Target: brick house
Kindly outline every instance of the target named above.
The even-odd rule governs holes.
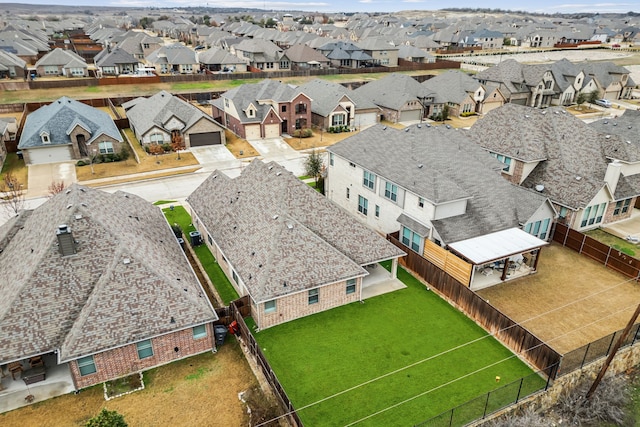
[[[558,221],[568,224],[571,228],[582,231],[595,228],[601,225],[629,218],[640,194],[640,141],[637,135],[637,129],[640,125],[640,114],[636,111],[627,110],[621,117],[614,119],[602,119],[588,125],[559,107],[553,107],[542,111],[512,104],[506,104],[500,108],[492,111],[470,128],[469,137],[503,163],[503,177],[513,183],[547,196],[553,203],[558,215]]]
[[[259,160],[255,160],[244,169],[239,177],[232,179],[215,170],[188,198],[193,221],[232,284],[241,296],[249,295],[251,302],[251,315],[261,329],[363,299],[361,291],[369,285],[367,269],[384,260],[392,260],[392,272],[386,276],[395,278],[397,259],[403,252],[341,209],[276,163],[265,164]]]
[[[17,148],[23,152],[25,164],[35,164],[59,162],[81,159],[96,154],[110,154],[119,153],[124,142],[120,132],[108,113],[67,97],[63,97],[47,105],[41,107],[28,115]]]
[[[0,256],[0,291],[4,297],[0,302],[0,364],[16,367],[26,382],[39,367],[33,367],[34,358],[45,360],[39,380],[47,381],[49,372],[55,372],[56,381],[63,377],[75,390],[215,349],[212,322],[219,320],[203,289],[160,210],[137,196],[121,192],[112,194],[74,184],[34,210],[22,213],[1,227],[2,249]]]
[[[275,138],[283,134],[292,134],[296,130],[311,127],[311,99],[301,91],[278,81],[266,79],[259,83],[253,84],[245,84],[224,93],[218,99],[211,101],[212,109],[212,115],[214,119],[239,136],[246,139]]]
[[[86,77],[88,77],[88,68],[86,60],[71,50],[57,48],[46,54],[35,63],[36,71],[39,77],[46,76]]]

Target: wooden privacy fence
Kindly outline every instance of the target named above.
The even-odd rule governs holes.
[[[598,241],[580,232],[569,228],[566,224],[555,223],[554,229],[552,233],[552,240],[564,246],[572,249],[604,265],[609,268],[636,280],[640,280],[640,260]]]
[[[406,256],[400,259],[400,263],[426,281],[452,303],[458,307],[469,317],[480,325],[514,352],[520,355],[539,370],[548,372],[550,378],[555,379],[561,355],[546,344],[536,336],[491,305],[466,286],[422,256],[406,248],[397,238],[398,232],[394,235],[387,235],[387,239],[398,247],[408,252]]]
[[[250,313],[249,298],[246,296],[230,303],[228,317],[233,321],[237,322],[240,336],[246,345],[251,355],[255,357],[257,365],[260,369],[281,405],[285,412],[285,416],[290,425],[294,427],[302,427],[303,424],[280,382],[269,364],[260,347],[251,333],[244,320],[243,316],[248,316]]]
[[[436,266],[450,275],[459,282],[468,286],[471,279],[471,274],[473,266],[450,252],[431,241],[425,239],[424,249],[423,254],[426,259]]]

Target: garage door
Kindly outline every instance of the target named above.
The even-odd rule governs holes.
[[[252,139],[261,139],[260,126],[261,125],[249,125],[245,126],[245,138],[249,140]]]
[[[280,131],[280,125],[278,124],[268,124],[270,125],[265,125],[265,138],[276,138],[280,136],[279,129]]]
[[[355,125],[360,128],[362,128],[374,125],[377,123],[377,113],[373,112],[372,113],[358,114],[356,115],[355,120]]]
[[[54,163],[72,160],[70,149],[70,145],[65,145],[61,146],[57,146],[44,148],[33,148],[28,150],[31,164]]]
[[[412,110],[408,111],[402,111],[400,115],[400,120],[401,122],[412,121],[419,121],[420,119],[420,114],[421,110]]]
[[[190,142],[190,146],[193,147],[213,145],[221,144],[221,136],[220,132],[210,132],[206,133],[193,133],[189,135]]]

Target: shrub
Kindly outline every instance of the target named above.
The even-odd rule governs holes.
[[[312,136],[313,134],[312,130],[310,129],[296,129],[293,134],[294,137],[299,138],[307,138]]]
[[[163,144],[162,143],[162,148],[165,152],[169,152],[173,150],[172,149],[171,144],[167,143]]]
[[[124,421],[124,416],[120,414],[116,411],[109,411],[104,407],[101,412],[97,415],[89,420],[86,425],[88,427],[126,427],[129,425]]]
[[[130,154],[128,149],[127,149],[126,145],[123,145],[121,149],[119,154],[120,160],[125,161],[129,158]]]
[[[86,166],[87,163],[85,161],[81,160],[80,160],[75,164],[79,167],[84,166]]]
[[[465,117],[474,116],[477,114],[474,112],[464,112],[460,114],[461,117]]]
[[[149,145],[144,145],[143,147],[145,151],[145,152],[149,154],[150,153],[150,149]]]

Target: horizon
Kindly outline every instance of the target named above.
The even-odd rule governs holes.
[[[78,4],[88,0],[59,0],[54,3],[44,0],[7,1],[0,0],[0,4],[14,4],[54,6],[94,7],[176,9],[200,7],[208,7],[213,9],[232,8],[258,9],[266,11],[292,11],[330,13],[393,13],[409,11],[440,11],[442,5],[432,0],[401,0],[400,2],[388,0],[360,0],[346,3],[333,0],[304,2],[296,1],[283,1],[269,2],[265,0],[218,1],[196,0],[97,0],[89,4]],[[471,4],[466,0],[456,0],[448,3],[447,8],[499,9],[505,12],[524,12],[549,15],[558,14],[585,13],[621,13],[636,12],[640,9],[639,4],[630,2],[606,3],[590,0],[578,3],[567,3],[561,4],[548,0],[532,3],[535,7],[529,6],[520,6],[513,9],[513,3],[503,0],[490,0],[480,6]]]

